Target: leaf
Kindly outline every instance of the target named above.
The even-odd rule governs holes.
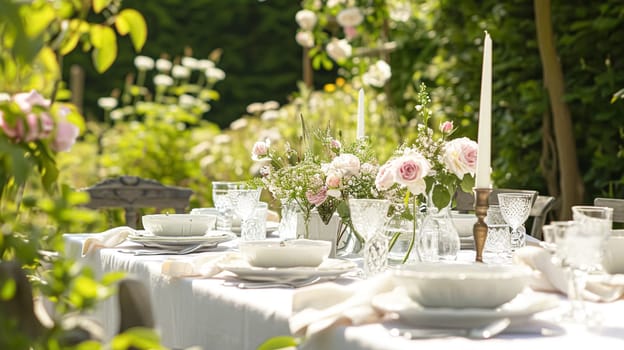
[[[111,2],[111,0],[93,0],[93,9],[95,13],[99,13],[103,11],[104,9],[108,7]]]
[[[117,54],[117,45],[115,33],[111,28],[101,25],[91,25],[90,35],[91,43],[93,46],[92,58],[94,66],[99,73],[106,71],[112,64],[116,58]]]
[[[257,350],[272,350],[288,348],[295,347],[300,343],[300,339],[290,336],[277,336],[267,340],[258,347]]]
[[[77,19],[72,19],[69,25],[68,36],[64,39],[62,44],[60,50],[61,55],[66,55],[75,49],[79,41],[82,34],[83,34],[82,30],[88,30],[88,24],[81,20]],[[86,26],[86,28],[83,27]]]
[[[432,198],[434,205],[439,209],[446,207],[449,203],[451,199],[451,197],[449,191],[443,186],[435,186],[433,189]]]
[[[460,184],[461,190],[467,193],[471,193],[472,192],[475,185],[475,177],[469,174],[465,174]]]
[[[15,296],[17,288],[16,281],[13,279],[7,279],[4,283],[0,288],[0,300],[4,300],[4,301],[12,299]]]
[[[143,47],[147,38],[147,25],[143,16],[137,10],[131,9],[123,9],[117,16],[115,20],[115,25],[119,34],[124,35],[129,34],[134,48],[136,52],[140,51]]]
[[[111,273],[106,273],[102,278],[101,283],[105,285],[110,285],[122,279],[127,276],[127,273],[123,272],[109,272]]]

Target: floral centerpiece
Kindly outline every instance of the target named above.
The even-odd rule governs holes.
[[[393,157],[380,167],[376,180],[376,188],[381,191],[399,191],[404,193],[405,204],[409,204],[410,198],[414,200],[411,213],[406,213],[406,217],[415,220],[417,214],[415,202],[426,203],[426,214],[435,214],[449,209],[455,191],[459,188],[467,192],[471,192],[474,185],[474,177],[476,169],[477,149],[477,143],[465,137],[449,139],[455,130],[452,121],[441,122],[438,135],[428,125],[431,115],[429,107],[430,99],[422,85],[418,95],[419,103],[416,108],[422,121],[417,127],[418,131],[416,138],[411,142],[402,144],[396,151]],[[416,227],[414,223],[412,239],[408,252],[409,255],[416,239]],[[423,222],[421,229],[420,240],[426,240],[424,229],[427,223]],[[459,249],[459,238],[452,245]],[[436,240],[433,245],[442,244]],[[443,224],[436,223],[438,228]],[[452,223],[448,222],[452,229]]]
[[[303,216],[306,229],[305,237],[309,237],[308,223],[314,210],[316,211],[327,225],[336,212],[342,221],[336,239],[339,241],[348,228],[352,228],[349,212],[348,198],[383,198],[387,191],[380,191],[374,184],[379,169],[374,154],[367,139],[363,138],[345,145],[339,140],[331,136],[329,130],[315,134],[314,141],[305,136],[301,139],[306,151],[298,151],[288,144],[281,151],[272,146],[270,141],[257,141],[253,147],[252,156],[253,160],[267,162],[260,170],[262,183],[273,196],[283,202],[293,201]]]

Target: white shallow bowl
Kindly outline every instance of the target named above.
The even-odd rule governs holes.
[[[473,236],[473,227],[477,220],[477,216],[473,213],[467,213],[451,212],[451,218],[454,225],[457,230],[460,237]]]
[[[145,230],[157,236],[204,236],[209,230],[214,230],[217,216],[205,214],[153,214],[142,216],[142,222]]]
[[[396,285],[403,287],[412,300],[425,307],[470,308],[495,308],[513,299],[528,285],[532,273],[529,268],[515,265],[489,265],[478,263],[471,264],[451,263],[420,263],[413,265],[404,265],[393,270],[392,274]]]
[[[297,239],[284,241],[275,240],[241,241],[239,245],[240,252],[250,265],[258,267],[315,267],[320,265],[329,255],[331,248],[331,242],[318,240]]]
[[[605,253],[603,255],[602,264],[605,271],[611,274],[624,274],[624,230],[612,230],[611,234],[608,238],[605,249]]]

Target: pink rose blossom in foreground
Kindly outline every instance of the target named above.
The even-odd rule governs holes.
[[[476,142],[465,137],[461,137],[450,141],[445,145],[442,159],[446,167],[459,178],[462,179],[464,175],[468,173],[474,175],[476,169],[476,165],[478,146]]]
[[[379,171],[377,174],[375,182],[376,188],[381,191],[387,190],[395,183],[394,176],[395,171],[394,166],[394,160],[390,160],[380,167]]]
[[[419,152],[409,152],[395,160],[395,181],[400,184],[406,187],[414,194],[419,194],[424,192],[424,189],[422,185],[424,185],[424,177],[427,176],[431,168],[429,161],[423,157]]]
[[[453,122],[451,121],[446,121],[440,125],[440,130],[441,132],[446,134],[450,133],[453,129]]]
[[[262,141],[258,141],[253,145],[252,152],[252,159],[257,160],[261,158],[262,158],[268,154],[268,150],[269,148],[266,142]]]
[[[306,192],[306,197],[310,203],[316,206],[320,206],[327,198],[328,197],[327,192],[327,187],[323,186],[319,191],[318,193],[315,193],[310,190]]]
[[[73,123],[69,122],[63,118],[63,120],[58,121],[56,128],[56,133],[53,141],[51,147],[54,151],[58,152],[62,152],[69,151],[75,142],[79,134],[79,128],[75,125]]]
[[[2,112],[0,110],[0,127],[7,136],[9,138],[17,142],[24,140],[24,125],[21,119],[16,120],[15,125],[10,125],[4,117]]]
[[[46,108],[46,109],[50,107],[50,100],[46,99],[40,94],[34,90],[29,91],[31,92],[19,93],[14,95],[13,99],[18,105],[23,112],[27,113],[31,112],[34,106],[40,106]]]

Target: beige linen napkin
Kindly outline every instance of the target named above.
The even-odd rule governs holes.
[[[370,302],[374,296],[394,289],[394,285],[389,274],[381,274],[370,279],[364,280],[345,286],[334,283],[323,283],[302,288],[296,291],[293,296],[292,316],[289,321],[291,333],[297,336],[304,336],[309,337],[332,327],[344,325],[357,325],[381,320],[382,314],[374,309]]]
[[[164,261],[161,268],[161,272],[163,275],[176,278],[201,276],[202,277],[211,277],[221,272],[223,270],[219,267],[219,263],[229,261],[227,260],[237,258],[240,254],[232,252],[208,252],[189,259],[179,259],[171,258]]]
[[[82,255],[83,257],[91,252],[101,248],[108,247],[114,247],[120,244],[125,241],[128,235],[135,232],[135,230],[127,226],[123,226],[110,229],[101,233],[94,234],[90,237],[85,240],[82,247]]]
[[[534,246],[526,246],[516,251],[514,255],[514,262],[531,267],[536,273],[531,283],[532,288],[539,291],[567,293],[568,286],[567,281],[566,272],[562,267],[557,265],[552,262],[552,254],[543,248]],[[624,295],[624,279],[618,278],[623,276],[590,276],[583,294],[584,299],[597,302],[609,302],[614,301],[620,298]]]

